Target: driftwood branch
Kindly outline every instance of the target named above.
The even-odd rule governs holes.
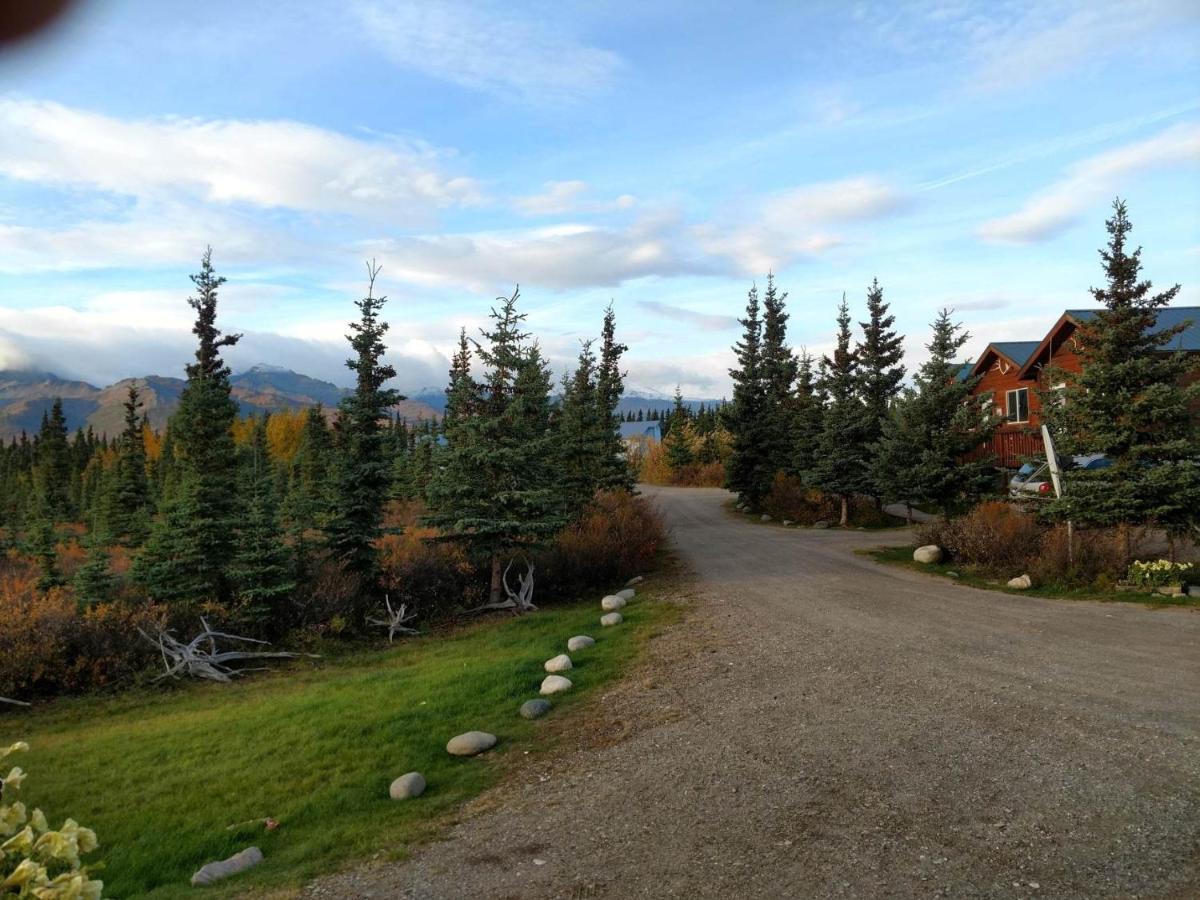
[[[417,615],[415,611],[410,613],[407,609],[407,604],[401,603],[398,610],[394,610],[390,603],[390,597],[385,594],[385,603],[387,614],[387,618],[367,618],[367,623],[388,628],[388,635],[389,643],[393,642],[394,637],[398,634],[414,635],[419,633],[415,628],[407,627],[406,623],[415,619]]]
[[[156,638],[139,629],[144,638],[159,648],[165,671],[156,680],[168,677],[192,676],[222,682],[230,682],[232,678],[250,671],[261,671],[261,668],[233,668],[227,663],[256,659],[281,659],[296,658],[301,654],[278,651],[251,651],[236,649],[218,650],[217,639],[247,644],[267,645],[266,641],[214,631],[205,619],[200,618],[203,630],[189,642],[183,643],[167,632],[160,632]]]
[[[525,559],[526,570],[524,574],[518,577],[517,590],[513,589],[508,580],[509,571],[516,559],[510,561],[504,570],[502,577],[502,582],[506,595],[505,599],[492,603],[488,603],[476,608],[472,612],[481,612],[497,610],[509,610],[521,613],[537,609],[532,602],[534,587],[534,565]]]
[[[14,705],[28,707],[32,705],[27,702],[15,700],[3,697],[0,697],[0,703],[5,703]]]

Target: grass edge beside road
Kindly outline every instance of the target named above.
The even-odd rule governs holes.
[[[229,685],[187,684],[175,690],[139,690],[120,695],[76,698],[0,718],[0,741],[28,740],[26,802],[43,807],[53,821],[70,816],[97,831],[102,847],[87,861],[108,863],[99,875],[114,896],[172,898],[195,894],[187,879],[200,865],[257,844],[267,860],[251,872],[204,891],[210,897],[244,896],[253,891],[285,889],[371,857],[402,858],[416,844],[438,837],[460,816],[463,804],[500,782],[516,761],[510,754],[551,754],[561,742],[555,735],[597,695],[634,667],[655,635],[680,617],[681,607],[667,595],[675,579],[664,572],[642,586],[617,628],[600,628],[598,601],[551,607],[519,618],[488,618],[445,635],[407,640],[390,649],[359,652],[328,660],[300,662]],[[583,632],[597,638],[597,647],[572,655],[574,691],[552,698],[555,707],[545,719],[529,723],[516,715],[521,701],[537,696],[544,659],[566,651],[566,638]],[[473,760],[449,757],[443,748],[448,737],[470,729],[490,730],[501,738],[498,748]],[[386,796],[389,781],[411,769],[424,772],[430,787],[422,798],[397,803]],[[269,833],[251,819],[279,818],[281,828]]]
[[[927,564],[916,562],[912,557],[914,547],[909,545],[859,549],[854,552],[873,559],[880,564],[898,567],[944,579],[970,588],[1003,592],[1012,595],[1030,596],[1055,600],[1077,600],[1113,603],[1131,603],[1154,608],[1180,607],[1185,608],[1200,608],[1200,599],[1184,596],[1178,597],[1136,592],[1106,592],[1089,589],[1071,589],[1048,585],[1035,584],[1029,589],[1008,588],[1004,580],[985,577],[971,572],[965,567],[949,563]]]

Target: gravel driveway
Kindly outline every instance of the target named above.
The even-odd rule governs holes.
[[[312,884],[305,895],[354,898],[749,897],[1200,897],[1200,616],[1192,610],[1045,600],[979,591],[857,557],[853,549],[906,540],[904,533],[786,530],[740,520],[721,507],[729,495],[719,490],[646,488],[666,513],[680,555],[696,576],[688,620],[652,643],[652,662],[595,706],[595,722],[575,724],[575,745],[553,762],[527,763],[508,784],[479,801],[446,841],[421,849],[404,863],[361,869]]]

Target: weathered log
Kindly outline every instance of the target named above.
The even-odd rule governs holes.
[[[392,643],[396,634],[402,634],[415,635],[419,633],[416,629],[406,626],[406,623],[415,619],[417,615],[415,611],[410,614],[407,610],[407,604],[400,604],[398,611],[392,609],[389,596],[385,594],[385,602],[387,613],[387,619],[373,618],[368,618],[367,623],[388,628],[388,635],[389,643]]]
[[[192,676],[222,682],[230,682],[232,678],[250,671],[261,671],[263,668],[232,668],[227,663],[243,660],[296,658],[301,654],[278,651],[218,650],[217,639],[260,645],[268,645],[266,641],[214,631],[205,619],[200,618],[204,630],[188,643],[181,642],[168,632],[160,632],[156,638],[138,629],[144,638],[159,648],[165,671],[156,680],[168,677]]]

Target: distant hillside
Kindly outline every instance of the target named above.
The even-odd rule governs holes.
[[[37,432],[44,413],[49,410],[55,397],[61,397],[69,430],[91,427],[99,434],[115,435],[122,427],[124,401],[131,382],[142,392],[143,409],[154,428],[161,429],[177,406],[185,383],[183,379],[156,375],[123,380],[104,388],[77,381],[69,381],[47,372],[0,371],[0,438],[8,439],[23,432]],[[284,409],[304,409],[320,403],[332,411],[349,390],[284,368],[260,365],[231,377],[232,392],[244,415]],[[440,414],[440,409],[411,398],[397,405],[395,413],[410,420],[426,419]]]

